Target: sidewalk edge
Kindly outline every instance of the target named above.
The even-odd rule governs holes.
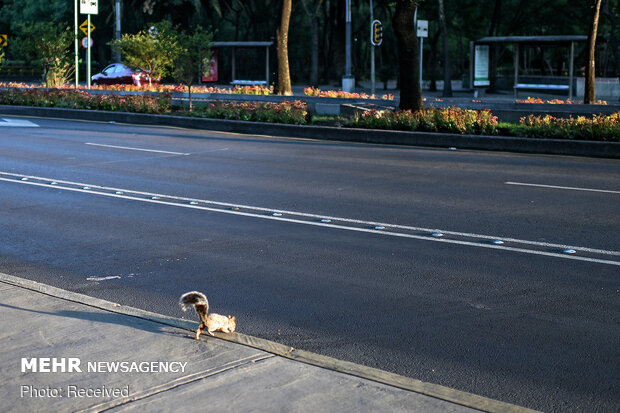
[[[301,350],[260,338],[238,333],[231,334],[219,334],[218,338],[231,342],[247,346],[299,362],[350,375],[409,391],[490,413],[534,413],[534,410],[435,384],[429,383],[373,368]],[[34,291],[57,298],[78,303],[107,311],[139,318],[173,327],[189,330],[194,330],[198,323],[190,321],[163,315],[135,308],[73,292],[0,272],[0,282],[22,288]]]

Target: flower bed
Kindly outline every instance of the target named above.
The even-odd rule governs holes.
[[[261,85],[243,86],[236,86],[233,88],[225,88],[197,85],[192,85],[192,93],[230,94],[267,95],[273,94],[273,86],[267,87]],[[160,84],[136,86],[137,85],[101,85],[91,86],[91,89],[96,90],[151,92],[160,92],[171,93],[176,92],[183,93],[188,91],[187,86],[182,84],[176,85]],[[44,88],[40,85],[15,82],[0,82],[0,87],[26,89],[39,89]],[[66,84],[56,88],[66,90],[75,90],[74,85],[70,84]],[[84,86],[80,86],[77,90],[87,90]]]
[[[377,99],[376,95],[369,95],[365,93],[355,93],[345,92],[341,90],[333,91],[335,90],[321,91],[320,89],[313,87],[309,87],[304,89],[304,95],[309,96],[321,97],[342,98],[369,99]],[[391,94],[381,95],[381,99],[388,100],[393,100],[395,96]]]
[[[517,99],[516,102],[519,103],[526,103],[549,104],[583,104],[583,100],[577,100],[579,101],[568,99],[564,100],[560,99],[555,99],[545,100],[541,98],[535,97],[528,97],[525,99]],[[597,100],[593,104],[607,105],[607,102],[602,100]]]
[[[89,109],[159,114],[170,112],[172,100],[170,94],[162,93],[157,96],[143,95],[92,95],[84,91],[63,89],[32,89],[28,90],[14,89],[0,90],[0,104],[9,105],[36,106],[78,109]]]
[[[286,101],[281,103],[259,102],[245,102],[241,103],[229,102],[216,102],[207,104],[205,107],[196,108],[191,114],[193,116],[234,120],[252,121],[304,125],[308,123],[308,118],[307,103],[299,101]]]
[[[596,140],[609,141],[620,141],[620,111],[610,115],[595,115],[591,118],[580,116],[576,118],[571,117],[567,119],[563,118],[557,118],[549,115],[541,116],[530,115],[521,119],[520,122],[522,132],[520,133],[528,137],[562,139]]]
[[[373,110],[363,112],[353,118],[352,123],[354,127],[415,131],[442,132],[465,134],[483,134],[492,135],[497,133],[497,117],[493,116],[489,110],[470,110],[451,107],[446,109],[430,108],[417,112],[407,111]]]
[[[620,142],[620,112],[609,115],[596,115],[591,118],[582,117],[563,119],[550,116],[538,116],[532,115],[522,118],[519,124],[498,124],[497,119],[489,110],[471,110],[454,107],[446,108],[436,108],[430,107],[419,112],[384,110],[367,110],[349,120],[338,119],[337,123],[353,127],[379,129],[467,134],[504,135],[539,138],[593,140]],[[306,103],[299,101],[287,101],[279,103],[261,102],[219,102],[209,103],[190,112],[186,110],[173,110],[171,94],[161,93],[157,95],[93,95],[84,91],[68,89],[31,89],[11,88],[0,91],[0,104],[7,105],[36,106],[162,114],[174,114],[213,118],[306,125],[310,120]]]

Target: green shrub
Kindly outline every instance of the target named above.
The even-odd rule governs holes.
[[[57,107],[64,108],[106,110],[157,114],[169,112],[171,107],[171,94],[163,93],[157,96],[143,95],[91,95],[86,92],[64,89],[34,89],[28,90],[9,89],[0,91],[0,104],[30,106]]]
[[[352,121],[354,127],[413,131],[444,132],[464,134],[497,134],[497,118],[488,110],[476,111],[451,107],[446,109],[434,108],[429,108],[418,112],[406,111],[378,110],[369,110],[355,116]]]
[[[595,115],[591,118],[587,118],[583,116],[566,118],[557,118],[549,115],[541,116],[530,115],[521,119],[520,124],[524,132],[527,137],[561,139],[595,140],[612,141],[620,141],[620,111],[610,115]]]
[[[295,124],[302,125],[307,123],[308,120],[307,103],[299,101],[286,101],[281,103],[259,102],[245,102],[241,103],[227,102],[216,102],[207,104],[204,108],[197,109],[193,112],[197,116],[211,118],[278,123]]]

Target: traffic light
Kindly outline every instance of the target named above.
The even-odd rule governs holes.
[[[372,45],[377,46],[381,45],[382,41],[382,23],[378,20],[374,20],[371,24],[371,41]]]

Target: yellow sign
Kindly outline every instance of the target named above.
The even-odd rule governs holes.
[[[90,27],[88,27],[88,20],[85,20],[79,27],[82,32],[86,35],[88,36],[90,32],[92,32],[95,28],[94,23],[93,25],[91,21]]]
[[[6,34],[0,34],[0,47],[4,47],[8,45],[8,35]]]

